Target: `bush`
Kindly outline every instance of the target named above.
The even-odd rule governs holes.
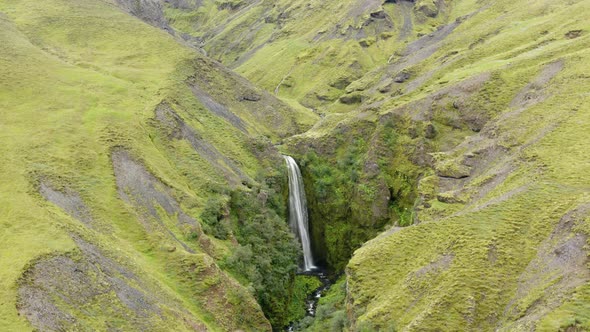
[[[258,301],[266,315],[275,329],[282,329],[288,322],[288,308],[300,251],[299,246],[284,219],[258,199],[258,193],[254,191],[237,190],[232,193],[230,203],[231,218],[235,229],[234,233],[240,246],[226,261],[227,267],[236,274],[246,279],[251,283]]]
[[[201,213],[200,217],[204,224],[203,227],[204,231],[209,235],[211,235],[219,239],[226,240],[229,236],[231,232],[228,224],[224,219],[223,210],[225,210],[225,206],[221,199],[217,198],[209,198],[202,213]]]
[[[337,332],[343,331],[344,327],[348,326],[348,322],[346,314],[344,310],[340,310],[340,311],[335,312],[331,321],[330,331]]]

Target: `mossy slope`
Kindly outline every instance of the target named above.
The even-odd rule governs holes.
[[[590,157],[584,147],[588,145],[588,84],[583,67],[590,62],[587,15],[590,10],[586,1],[563,3],[539,1],[498,1],[487,3],[454,0],[448,8],[449,20],[433,34],[410,44],[388,64],[362,77],[363,87],[355,92],[362,96],[356,110],[333,103],[332,110],[348,111],[343,115],[327,116],[309,132],[289,139],[288,148],[309,164],[303,168],[318,199],[315,222],[320,224],[319,234],[326,239],[328,260],[335,265],[345,261],[346,252],[330,241],[362,241],[388,223],[398,226],[413,224],[406,228],[392,227],[356,251],[347,267],[347,316],[350,330],[536,330],[551,331],[570,328],[589,329],[588,311],[584,304],[590,274],[587,265],[588,189],[586,185]],[[399,76],[403,68],[408,74]]]
[[[278,310],[286,310],[289,298],[267,291],[274,271],[253,290],[249,285],[254,280],[226,264],[244,240],[233,235],[241,225],[233,224],[229,210],[232,191],[247,191],[246,202],[260,206],[258,214],[267,214],[276,232],[257,250],[272,253],[279,249],[286,254],[279,273],[282,279],[271,281],[288,291],[296,268],[297,248],[285,222],[282,194],[285,184],[282,160],[271,142],[306,128],[312,118],[299,113],[188,47],[179,44],[173,37],[121,11],[113,2],[87,0],[72,2],[57,0],[43,1],[0,1],[0,122],[2,139],[0,172],[1,276],[0,326],[6,330],[54,329],[191,330],[268,330],[272,328],[256,300],[267,295]],[[210,201],[218,201],[214,220],[223,224],[205,225],[203,212]],[[279,326],[285,318],[266,309],[265,313]],[[215,231],[225,229],[223,236]]]
[[[590,11],[586,2],[510,1],[481,2],[455,1],[382,2],[378,1],[303,3],[233,2],[234,6],[219,6],[219,2],[186,7],[170,6],[167,12],[171,25],[200,38],[208,53],[282,98],[327,115],[309,131],[286,141],[285,149],[298,157],[305,177],[317,255],[335,270],[343,269],[353,250],[389,225],[413,227],[390,229],[358,251],[348,266],[348,321],[351,329],[437,329],[456,330],[522,329],[533,326],[548,330],[585,325],[584,294],[567,301],[576,288],[582,293],[587,282],[583,227],[587,190],[571,181],[577,176],[582,184],[588,159],[581,147],[585,145],[585,120],[588,107],[583,67],[588,61],[588,25],[583,17]],[[560,270],[541,261],[566,262]],[[559,226],[565,219],[578,226],[571,228]]]
[[[375,0],[352,1],[220,1],[207,0],[203,1],[173,1],[164,3],[164,13],[170,25],[187,40],[198,40],[197,45],[203,48],[209,56],[234,69],[259,86],[290,101],[299,108],[306,107],[321,113],[328,111],[328,106],[342,95],[347,87],[365,73],[385,62],[397,51],[402,49],[405,41],[432,32],[437,24],[445,20],[448,10],[442,1],[423,6],[413,7],[411,3],[402,1],[398,4]],[[437,12],[425,15],[423,8],[433,7]]]

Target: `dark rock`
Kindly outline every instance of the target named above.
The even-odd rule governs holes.
[[[402,83],[408,80],[411,76],[409,72],[405,70],[403,70],[400,72],[393,78],[394,82],[398,83]]]
[[[425,137],[429,139],[433,139],[436,137],[437,133],[437,131],[435,127],[432,123],[430,123],[426,126],[425,131]]]
[[[334,81],[329,84],[330,86],[341,90],[345,88],[351,83],[351,79],[348,77],[339,77]]]
[[[565,36],[568,39],[574,39],[580,37],[582,34],[583,30],[571,30],[566,33]]]
[[[259,101],[261,98],[261,96],[255,93],[252,92],[250,93],[245,94],[240,97],[240,101]]]
[[[359,45],[364,48],[370,47],[376,41],[372,38],[366,38],[359,41]]]
[[[380,11],[373,12],[369,15],[373,18],[378,19],[384,19],[388,16],[387,15],[384,11],[385,10],[378,10]]]
[[[341,102],[345,104],[352,104],[361,103],[362,99],[362,96],[359,94],[346,94],[348,95],[344,95],[339,98],[340,102]]]

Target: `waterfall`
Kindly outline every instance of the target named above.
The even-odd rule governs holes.
[[[308,218],[305,194],[302,178],[298,165],[292,157],[288,156],[283,156],[287,164],[289,183],[289,221],[292,231],[298,236],[302,246],[304,259],[304,270],[309,271],[316,268],[313,261],[308,225]]]

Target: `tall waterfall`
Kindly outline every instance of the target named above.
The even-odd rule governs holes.
[[[303,249],[304,263],[304,270],[309,271],[315,268],[312,253],[308,225],[308,218],[305,194],[302,178],[298,165],[292,157],[288,156],[283,156],[287,164],[289,181],[289,220],[291,229],[299,238]]]

